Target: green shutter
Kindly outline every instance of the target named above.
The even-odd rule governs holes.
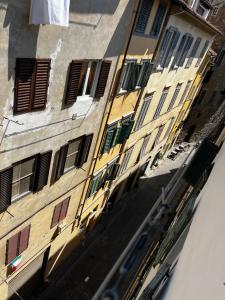
[[[117,146],[115,145],[119,144],[118,140],[120,136],[122,128],[122,126],[118,126],[120,127],[117,127],[114,137],[112,144],[112,147]]]
[[[122,143],[127,139],[128,139],[130,135],[134,125],[134,120],[127,122],[122,125],[122,128],[120,134],[118,138],[118,143]]]
[[[103,154],[107,152],[112,148],[113,142],[115,135],[116,131],[116,127],[114,125],[113,129],[112,127],[107,129],[107,130],[104,143],[102,149],[101,153]]]
[[[147,63],[145,64],[143,74],[141,79],[140,86],[143,87],[147,86],[147,84],[149,80],[153,65],[153,64],[149,62],[150,63]]]
[[[92,197],[90,196],[93,195],[100,187],[100,185],[102,177],[102,173],[98,174],[100,175],[95,176],[92,180],[90,184],[90,188],[88,193],[88,197]]]

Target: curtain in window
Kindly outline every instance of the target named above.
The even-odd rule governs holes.
[[[63,26],[68,26],[69,24],[69,14],[70,0],[31,0],[30,20],[30,24],[51,24]]]

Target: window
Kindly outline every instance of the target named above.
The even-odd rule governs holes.
[[[220,50],[215,59],[215,64],[218,66],[220,66],[224,58],[225,52],[225,46],[222,46],[224,47]]]
[[[162,125],[158,128],[158,131],[155,139],[155,143],[153,144],[157,145],[161,140],[160,141],[161,135],[165,126],[165,125],[166,124]]]
[[[35,169],[35,158],[31,158],[23,162],[16,164],[13,168],[12,191],[12,198],[11,200],[12,202],[20,196],[24,195],[30,192],[31,187],[33,184]]]
[[[134,148],[134,146],[132,147],[125,152],[124,157],[122,162],[118,173],[120,174],[118,175],[122,175],[125,171],[127,168],[132,152]]]
[[[195,66],[196,67],[198,67],[200,64],[202,59],[206,53],[208,49],[209,43],[209,41],[205,41],[205,43],[203,47],[199,57]]]
[[[178,49],[173,61],[173,68],[175,68],[182,67],[187,56],[189,50],[193,41],[193,37],[188,34],[184,34],[182,38],[179,45]]]
[[[197,52],[200,44],[201,42],[201,38],[197,38],[193,46],[191,51],[190,56],[188,59],[186,66],[186,68],[189,68],[190,67],[192,63],[194,58],[195,58]]]
[[[187,83],[187,84],[184,91],[178,104],[179,105],[181,105],[184,101],[186,96],[191,84],[191,80],[190,79]]]
[[[10,167],[0,172],[0,212],[5,211],[10,204],[14,201],[30,192],[34,192],[40,190],[47,184],[51,159],[52,151],[48,151],[48,152],[41,154],[36,155],[32,157],[16,163]]]
[[[112,124],[107,127],[104,139],[102,146],[101,153],[104,154],[104,153],[109,152],[110,149],[119,144],[123,144],[129,137],[133,128],[134,122],[132,119],[132,116],[127,116],[129,117],[124,118],[119,122]]]
[[[118,162],[118,158],[116,159],[112,162],[108,164],[106,169],[105,172],[104,179],[105,181],[114,180],[117,176],[118,170],[120,166],[119,166]]]
[[[151,94],[146,95],[139,114],[135,125],[134,131],[135,131],[139,130],[142,126],[147,113],[152,99],[154,94],[155,93],[151,93]]]
[[[216,16],[218,12],[219,8],[218,6],[214,7],[213,8],[211,14],[212,16]]]
[[[28,248],[29,239],[30,233],[30,226],[31,225],[27,226],[22,230],[18,233],[7,240],[6,251],[6,265],[7,265],[14,259],[18,256],[24,251]]]
[[[91,197],[94,194],[101,188],[103,187],[103,171],[102,171],[96,175],[94,175],[94,176],[90,183],[89,188],[87,195],[87,198]]]
[[[152,69],[152,65],[149,60],[143,60],[139,65],[136,60],[127,60],[124,65],[124,67],[122,73],[120,85],[119,92],[130,91],[131,91],[139,87],[143,88],[147,85],[150,75]]]
[[[164,90],[163,91],[159,102],[154,115],[153,117],[153,121],[155,119],[159,116],[165,101],[169,92],[169,88],[164,88]]]
[[[162,40],[159,51],[159,54],[157,58],[157,69],[160,70],[169,66],[171,60],[178,41],[179,39],[180,34],[175,27],[171,27],[167,29]]]
[[[151,134],[150,134],[146,136],[145,135],[142,145],[138,158],[138,160],[141,160],[146,154],[146,148],[151,136]]]
[[[18,57],[16,61],[15,90],[14,109],[14,113],[23,113],[46,108],[48,86],[49,84],[49,79],[51,60],[49,59],[20,58]]]
[[[164,137],[165,138],[169,135],[174,122],[174,118],[175,119],[173,116],[169,122],[169,124],[165,134]]]
[[[166,11],[166,6],[165,4],[161,2],[158,7],[158,9],[156,13],[154,21],[151,29],[150,36],[157,37],[159,35],[160,31],[164,18]]]
[[[170,103],[168,107],[167,111],[170,111],[173,107],[178,96],[180,92],[182,85],[180,82],[179,84],[177,84],[176,88]]]
[[[72,169],[76,167],[80,167],[87,161],[92,141],[93,137],[93,133],[89,135],[84,135],[74,140],[70,141],[65,145],[60,148],[58,155],[57,165],[55,173],[55,180],[58,180],[63,174]]]
[[[63,220],[66,218],[67,213],[70,200],[70,197],[68,197],[68,198],[61,202],[55,206],[52,219],[51,226],[50,228],[52,228],[58,224]]]
[[[138,16],[136,25],[135,30],[136,33],[144,34],[147,25],[151,10],[153,2],[152,0],[142,0],[141,6],[139,11],[139,15]]]
[[[108,78],[111,65],[111,61],[82,61],[76,60],[78,61],[72,61],[70,65],[69,74],[66,93],[65,103],[69,105],[74,103],[78,96],[89,96],[97,98],[103,97],[105,90]]]

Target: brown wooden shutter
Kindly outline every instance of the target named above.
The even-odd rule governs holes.
[[[62,202],[62,204],[61,211],[59,219],[60,221],[64,219],[66,217],[69,204],[70,198],[70,197],[66,199]]]
[[[47,184],[49,172],[50,164],[51,163],[52,151],[49,151],[42,154],[39,154],[37,158],[37,163],[35,175],[34,186],[33,190],[35,191],[39,191],[40,190]]]
[[[12,182],[13,168],[9,168],[1,172],[0,173],[0,212],[5,211],[7,208],[11,203],[12,184]]]
[[[27,112],[31,110],[31,104],[33,84],[33,80],[35,67],[35,59],[29,58],[17,58],[16,63],[16,69],[15,88],[15,92],[14,109],[14,113]]]
[[[18,255],[22,253],[22,252],[28,248],[29,239],[30,233],[30,225],[26,227],[19,233],[19,240]]]
[[[99,98],[104,96],[104,94],[108,78],[111,65],[111,61],[103,61],[102,64],[99,76],[98,82],[95,93],[95,98]]]
[[[67,154],[68,150],[68,144],[65,145],[60,148],[58,162],[57,167],[55,180],[57,180],[63,175],[64,171],[64,170],[66,159]]]
[[[56,205],[54,209],[52,220],[51,227],[52,228],[58,224],[60,217],[61,210],[62,206],[62,203],[60,203]]]
[[[47,99],[47,95],[49,83],[49,79],[51,60],[49,59],[37,59],[36,64],[35,84],[33,100],[33,109],[38,109],[45,108],[46,106]]]
[[[68,82],[67,87],[66,96],[65,100],[66,104],[72,104],[76,101],[78,93],[79,87],[80,79],[83,63],[82,61],[72,61],[70,65],[70,68]]]
[[[6,265],[10,263],[13,259],[17,257],[18,253],[19,236],[19,233],[15,235],[9,239],[8,238],[6,249]]]
[[[83,136],[82,142],[78,157],[76,162],[76,166],[80,167],[81,166],[87,161],[91,145],[93,137],[93,134],[89,134],[91,135],[87,135]]]

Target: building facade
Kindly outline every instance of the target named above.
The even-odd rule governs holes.
[[[76,224],[76,218],[85,185],[90,172],[91,163],[109,92],[109,88],[114,75],[119,55],[122,51],[127,32],[130,27],[133,14],[134,1],[123,0],[119,1],[76,1],[67,6],[57,8],[66,10],[61,16],[54,6],[45,7],[33,0],[30,9],[30,1],[23,0],[19,2],[8,0],[2,3],[0,16],[1,28],[0,58],[1,62],[0,82],[2,87],[0,93],[1,97],[0,112],[1,121],[0,138],[0,221],[0,299],[5,300],[18,294],[26,299],[41,280],[51,273],[79,242],[83,230]]]

